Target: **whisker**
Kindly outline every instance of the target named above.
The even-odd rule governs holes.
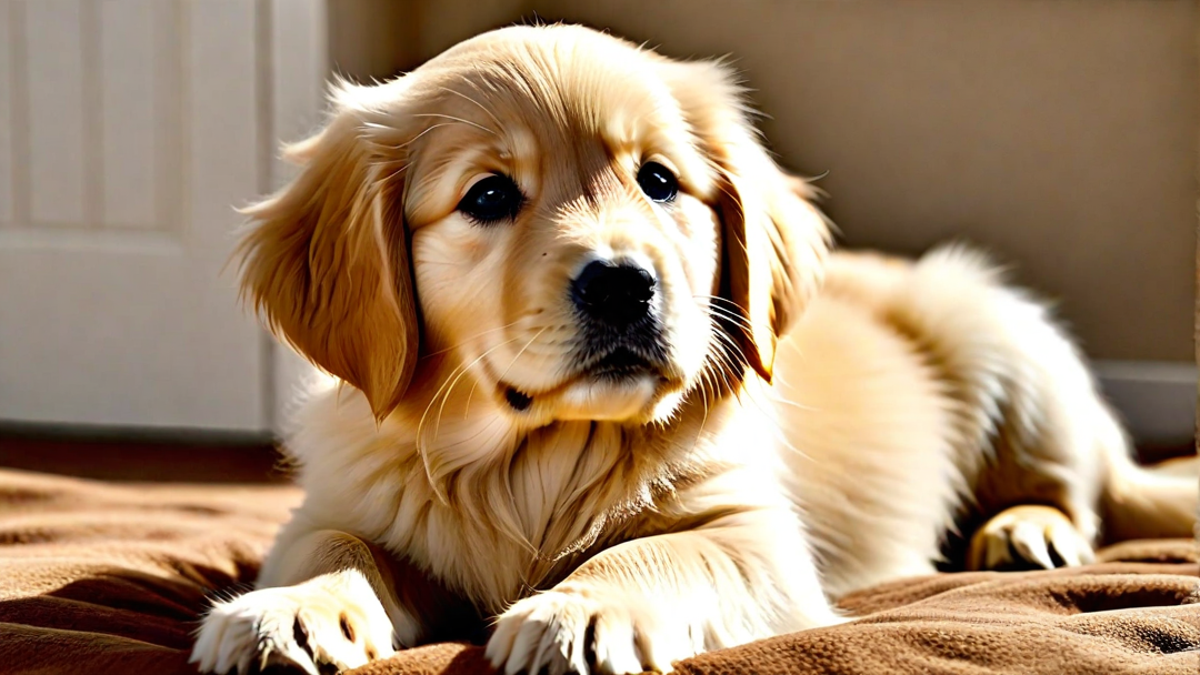
[[[740,311],[734,311],[742,309],[729,300],[718,296],[698,294],[692,297],[697,300],[710,300],[711,302],[706,305],[696,305],[703,310],[710,310],[718,312],[724,317],[734,322],[743,327],[748,328],[752,325],[752,321]]]
[[[803,404],[780,397],[772,399],[774,402],[783,405],[810,412],[814,412],[819,411],[819,408]]]
[[[704,413],[700,427],[695,440],[693,442],[693,450],[701,438],[708,418],[710,409],[709,404],[709,398],[716,398],[715,384],[711,380],[712,375],[709,368],[702,368],[700,373],[701,377],[701,391],[702,401],[704,408]],[[708,390],[706,394],[705,390],[706,386]]]
[[[517,338],[512,339],[502,342],[486,350],[475,359],[469,363],[458,366],[453,370],[430,400],[418,424],[416,435],[418,450],[426,464],[426,469],[432,484],[432,478],[426,457],[427,454],[423,446],[425,438],[424,430],[426,426],[428,417],[433,407],[444,394],[448,397],[447,387],[452,385],[452,382],[457,380],[458,375],[465,372],[492,352],[507,344],[514,342]],[[440,431],[440,413],[439,420],[438,431]],[[436,439],[437,432],[434,435]]]
[[[720,339],[724,341],[737,352],[740,352],[740,346],[735,342],[733,337],[723,330],[714,330],[712,333]],[[716,318],[710,313],[705,314],[710,320],[714,320]]]
[[[738,390],[736,380],[740,378],[733,351],[738,348],[730,342],[719,342],[715,345],[717,348],[714,355],[716,359],[714,366],[718,369],[713,375],[719,375],[721,382],[727,390],[734,392]]]
[[[491,431],[496,424],[503,419],[499,417],[492,417],[486,425],[471,436],[443,446],[438,446],[444,449],[453,448],[473,441],[482,435]]]
[[[381,149],[388,150],[400,150],[414,143],[428,133],[434,130],[442,127],[451,126],[454,122],[444,122],[446,123],[433,124],[422,131],[412,138],[402,143],[393,145],[386,145],[375,142],[374,144]],[[366,123],[366,126],[389,131],[395,131],[389,127],[373,123]]]
[[[445,393],[442,397],[442,402],[440,406],[435,427],[435,438],[440,434],[440,424],[441,420],[444,415],[444,409],[450,398],[450,394],[458,382],[468,373],[471,368],[492,353],[501,347],[516,340],[514,337],[513,339],[500,343],[486,350],[466,366],[456,369],[458,373],[449,383]]]
[[[751,329],[754,323],[742,314],[729,309],[712,305],[707,306],[697,306],[702,311],[707,312],[710,318],[719,319],[734,325],[735,327],[747,330]]]
[[[499,127],[505,126],[491,110],[478,101],[464,93],[456,90],[445,87],[440,87],[440,90],[444,92],[459,96],[478,107],[492,119]]]
[[[730,349],[736,353],[742,348],[734,342],[731,336],[721,331],[714,331],[715,337],[720,341],[719,345],[721,348],[717,355],[722,361],[722,366],[736,372],[736,368],[733,355],[729,353]],[[773,397],[773,401],[789,406],[808,411],[818,410],[816,408],[778,397]],[[700,308],[703,310],[721,311],[722,308],[711,306],[707,308]]]
[[[450,115],[439,113],[418,113],[411,116],[414,117],[423,117],[447,119],[452,122],[443,124],[459,123],[467,125],[488,133],[500,138],[500,134],[493,130],[477,123]]]
[[[727,310],[722,311],[720,308],[711,307],[709,308],[700,308],[704,311],[708,312],[708,318],[719,321],[727,321],[737,328],[750,332],[753,326],[751,322],[740,315],[728,312]]]
[[[523,354],[549,327],[548,325],[536,333],[522,348],[510,362],[509,366],[502,372],[498,379],[502,381],[512,367]]]
[[[733,391],[739,400],[744,400],[740,394],[741,389],[729,381],[729,377],[737,378],[737,369],[734,363],[735,358],[731,352],[740,349],[728,335],[718,331],[714,333],[718,339],[713,353],[714,359],[712,364],[720,369],[720,375],[726,386]],[[767,395],[770,403],[779,404],[808,412],[819,411],[816,407],[805,405],[778,395],[778,389],[770,389]],[[804,453],[790,444],[778,428],[775,433],[777,441],[786,446],[792,451],[803,456]],[[772,412],[763,407],[765,403],[756,396],[751,396],[750,399],[755,407],[763,414],[771,418]]]
[[[545,326],[532,337],[526,343],[513,358],[508,366],[497,378],[499,381],[503,381],[505,377],[511,368],[516,362],[537,339],[552,326]],[[472,386],[471,392],[469,392],[464,415],[469,411],[469,407],[475,390],[479,382]]]
[[[459,348],[476,339],[495,332],[505,330],[518,324],[521,319],[518,319],[505,325],[482,331],[452,346],[422,355],[420,358],[423,359],[442,354]]]

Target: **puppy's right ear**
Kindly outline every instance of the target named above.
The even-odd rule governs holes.
[[[407,238],[403,218],[403,175],[391,169],[394,158],[380,158],[368,136],[362,113],[342,98],[330,123],[319,133],[286,149],[285,156],[303,165],[302,172],[287,187],[244,211],[252,220],[239,247],[242,292],[274,332],[318,366],[363,391],[377,419],[381,420],[397,406],[411,380],[418,353],[419,329]]]
[[[750,107],[733,71],[721,62],[685,62],[665,60],[659,64],[664,78],[670,85],[699,146],[717,173],[715,208],[722,222],[722,293],[733,306],[738,318],[732,334],[748,366],[770,383],[777,344],[795,322],[821,284],[830,235],[827,222],[810,201],[812,190],[805,182],[784,172],[770,156],[750,120]]]

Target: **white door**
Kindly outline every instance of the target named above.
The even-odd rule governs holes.
[[[272,426],[277,357],[266,335],[236,301],[236,268],[224,269],[240,219],[233,209],[277,183],[274,155],[277,127],[312,119],[325,56],[313,57],[318,2],[241,0],[0,0],[0,420],[147,427],[196,428],[259,432]],[[299,62],[279,50],[300,51]],[[280,114],[276,99],[293,107]]]

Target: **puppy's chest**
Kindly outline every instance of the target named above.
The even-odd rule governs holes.
[[[365,536],[412,563],[484,609],[494,611],[537,590],[552,586],[605,546],[619,541],[650,503],[650,490],[637,462],[630,459],[628,445],[599,435],[568,429],[553,435],[544,431],[507,462],[481,463],[466,467],[439,483],[431,482],[419,464],[393,465],[393,470],[364,472],[372,480],[337,492],[365,497],[351,508],[343,499],[340,514],[348,529]]]
[[[557,584],[588,559],[622,538],[622,532],[632,518],[597,517],[581,512],[565,514],[543,526],[530,527],[518,533],[507,532],[504,525],[477,513],[473,514],[439,504],[432,507],[424,526],[410,531],[401,546],[398,541],[391,542],[393,552],[411,560],[434,576],[443,584],[488,613],[496,613],[517,600]]]
[[[446,458],[431,456],[423,460],[406,434],[364,431],[360,438],[319,438],[321,447],[342,446],[340,453],[310,453],[303,477],[310,496],[305,508],[316,520],[367,538],[439,580],[444,586],[488,611],[496,611],[532,592],[552,586],[592,556],[625,539],[653,533],[660,497],[679,493],[685,474],[705,474],[712,440],[693,429],[646,432],[587,422],[556,425],[531,432],[512,448],[474,454],[475,458],[440,473]],[[709,428],[719,428],[715,410]],[[425,452],[438,453],[434,445]]]

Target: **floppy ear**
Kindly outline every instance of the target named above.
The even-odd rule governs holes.
[[[750,110],[730,68],[714,62],[669,62],[668,77],[697,141],[718,173],[716,204],[722,223],[722,296],[734,305],[744,321],[732,329],[748,365],[769,382],[772,376],[776,345],[802,311],[806,303],[820,285],[830,237],[828,222],[810,201],[813,192],[806,182],[781,170],[763,147],[758,133],[749,120]]]
[[[386,165],[374,156],[373,144],[364,137],[364,125],[357,111],[342,102],[330,123],[317,134],[286,149],[285,156],[303,165],[300,175],[282,190],[245,210],[252,220],[237,252],[242,256],[242,291],[278,337],[286,341],[316,365],[364,392],[377,419],[381,419],[397,406],[410,381],[417,360],[419,329],[402,209],[403,178],[387,175]]]

